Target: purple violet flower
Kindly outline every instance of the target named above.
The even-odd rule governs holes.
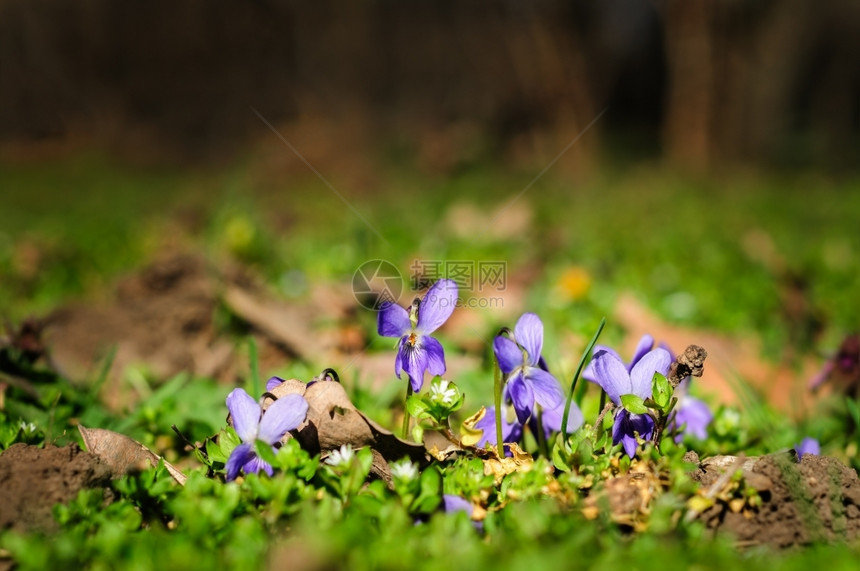
[[[446,513],[452,513],[462,511],[466,513],[470,518],[474,511],[474,507],[472,503],[465,499],[459,496],[451,494],[443,494],[443,505]]]
[[[268,379],[266,386],[266,392],[270,392],[276,387],[285,382],[285,379],[277,376],[273,376]]]
[[[483,435],[476,445],[479,448],[485,448],[488,443],[495,447],[497,446],[495,415],[495,406],[488,406],[482,419],[475,423],[474,428],[479,429],[483,431]],[[504,443],[519,442],[523,435],[523,426],[516,420],[509,423],[503,414],[502,417],[502,435]]]
[[[807,437],[794,446],[799,461],[805,454],[820,455],[820,444],[815,438]]]
[[[402,371],[406,372],[410,380],[413,392],[419,392],[422,386],[425,372],[429,370],[432,376],[445,374],[446,368],[443,348],[439,341],[429,335],[437,329],[449,318],[455,307],[458,292],[456,283],[452,280],[444,279],[438,281],[430,288],[422,301],[416,300],[409,311],[393,303],[384,303],[378,315],[378,333],[384,337],[400,337],[395,362],[395,372],[399,379]]]
[[[443,505],[444,511],[448,514],[459,512],[464,512],[470,519],[474,516],[475,506],[469,501],[459,496],[451,494],[443,494]],[[483,521],[478,521],[472,520],[473,527],[480,532],[484,531]]]
[[[553,432],[560,432],[565,405],[563,401],[560,406],[553,409],[542,409],[541,418],[545,434],[548,440]],[[571,434],[577,431],[581,427],[584,422],[584,418],[583,414],[575,402],[571,402],[567,425],[567,434]],[[535,425],[532,429],[536,429],[536,419],[533,418]]]
[[[596,381],[604,390],[614,404],[621,407],[621,395],[633,394],[643,399],[650,398],[652,379],[655,372],[667,374],[672,358],[669,352],[661,348],[656,348],[643,355],[629,371],[618,355],[606,350],[599,350],[592,361]],[[646,440],[651,437],[654,429],[654,421],[649,414],[634,414],[620,407],[615,415],[613,430],[613,443],[620,443],[630,458],[634,456],[638,446],[634,432],[638,433],[641,438]]]
[[[655,342],[654,338],[648,334],[644,334],[638,343],[630,362],[625,365],[629,373],[643,356],[652,350]],[[594,359],[591,360],[582,373],[582,377],[589,381],[597,383],[597,378],[594,369]],[[619,361],[623,361],[622,357],[613,349],[607,346],[596,344],[593,349],[593,354],[596,358],[597,353],[603,351],[607,352],[617,357]],[[661,347],[667,350],[667,347]]]
[[[502,372],[507,377],[506,394],[513,404],[520,424],[524,424],[532,414],[535,404],[539,404],[545,409],[555,409],[564,404],[564,395],[559,381],[540,366],[543,337],[543,324],[535,313],[525,313],[519,319],[514,330],[515,342],[504,336],[497,336],[494,341],[494,351]]]
[[[681,442],[684,436],[689,434],[700,440],[705,440],[707,436],[707,428],[713,420],[713,416],[708,405],[702,401],[687,394],[690,379],[688,377],[679,384],[675,391],[675,396],[679,398],[673,417],[667,426],[668,430],[679,430],[675,437],[675,442]]]
[[[241,388],[236,388],[226,397],[226,403],[232,419],[233,426],[242,443],[233,450],[226,463],[227,481],[232,481],[238,476],[240,469],[246,474],[256,473],[262,470],[270,476],[274,473],[272,466],[257,455],[255,449],[256,440],[260,440],[272,446],[279,442],[287,432],[296,428],[305,420],[309,406],[304,397],[298,394],[287,395],[274,401],[263,414],[260,404]]]

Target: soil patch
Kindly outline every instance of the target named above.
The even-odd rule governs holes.
[[[715,504],[700,514],[700,518],[712,529],[731,533],[742,547],[764,544],[784,548],[821,541],[854,540],[860,537],[860,481],[855,471],[834,458],[806,454],[798,464],[792,454],[770,455],[746,460],[723,457],[703,461],[691,476],[703,485],[704,494],[716,499]],[[738,484],[723,476],[727,470],[733,472],[738,469],[743,471],[743,487],[755,489],[761,499],[761,505],[755,506],[740,498]]]
[[[287,361],[298,359],[321,368],[334,367],[345,379],[357,373],[366,382],[382,384],[394,378],[393,355],[367,351],[367,332],[355,324],[358,307],[347,285],[319,284],[304,297],[287,300],[261,286],[248,269],[234,266],[219,270],[199,256],[178,254],[160,259],[118,283],[108,300],[72,303],[53,312],[40,325],[49,357],[51,367],[70,380],[86,383],[96,379],[107,356],[116,349],[101,395],[105,403],[115,411],[132,405],[137,397],[124,376],[128,366],[139,366],[149,379],[165,380],[181,372],[231,383],[248,375],[248,356],[244,346],[247,335],[256,339],[260,370],[265,373],[281,366]],[[479,366],[475,355],[450,354],[448,365],[452,374]]]
[[[53,515],[53,506],[58,503],[66,503],[73,499],[81,490],[93,488],[107,488],[111,479],[112,473],[108,466],[97,457],[80,449],[76,444],[60,447],[48,446],[41,448],[24,444],[15,444],[0,455],[0,530],[11,529],[22,532],[36,531],[47,532],[55,531],[58,527]]]

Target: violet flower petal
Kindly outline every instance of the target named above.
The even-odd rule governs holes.
[[[378,334],[387,337],[399,337],[412,330],[407,310],[395,303],[384,303],[378,314]]]
[[[559,432],[561,429],[562,420],[564,409],[564,402],[559,407],[553,408],[545,408],[541,414],[541,419],[546,433],[548,437],[553,432]],[[584,422],[584,415],[575,402],[571,402],[566,432],[569,434],[574,432],[580,428]]]
[[[654,338],[650,335],[645,333],[638,343],[628,367],[628,371],[631,371],[634,366],[650,351],[654,345]]]
[[[451,513],[461,511],[465,512],[470,518],[474,510],[473,504],[462,497],[450,494],[443,494],[443,502],[445,513]]]
[[[226,404],[229,412],[232,418],[233,426],[237,434],[243,442],[252,443],[256,440],[261,413],[261,407],[243,388],[236,388],[226,397]]]
[[[407,351],[405,346],[407,342],[407,337],[402,337],[399,341],[395,357],[395,376],[399,379],[404,368],[404,357]]]
[[[533,411],[535,399],[531,387],[524,380],[521,373],[517,373],[508,383],[510,396],[519,422],[524,425]]]
[[[493,340],[494,352],[499,364],[501,370],[504,375],[508,375],[517,368],[523,366],[523,359],[522,350],[512,341],[506,337],[502,336],[498,336]]]
[[[446,371],[446,366],[443,347],[439,341],[432,337],[424,336],[421,340],[422,348],[426,351],[427,355],[428,370],[432,376],[443,375]]]
[[[665,376],[667,373],[672,361],[671,355],[665,350],[660,347],[649,352],[640,359],[630,372],[630,377],[632,393],[644,399],[652,395],[652,380],[655,372],[659,372]]]
[[[254,454],[252,458],[242,467],[242,471],[246,474],[255,474],[262,470],[269,476],[273,476],[274,471],[272,465],[259,457],[258,455]]]
[[[483,431],[483,435],[476,445],[479,448],[485,448],[488,443],[495,447],[497,444],[495,420],[495,407],[491,406],[486,407],[485,416],[475,424],[475,428]],[[505,443],[514,442],[518,442],[522,437],[522,425],[515,421],[509,424],[503,413],[502,418],[502,438]]]
[[[621,405],[620,396],[623,394],[630,394],[632,390],[629,373],[620,358],[608,351],[601,351],[596,353],[593,361],[596,381],[603,389],[607,394],[612,402],[617,405]]]
[[[584,369],[581,376],[588,381],[598,383],[597,376],[595,369],[595,359],[599,352],[606,352],[614,356],[623,363],[622,357],[613,348],[606,346],[597,344],[593,347],[592,354],[592,358]]]
[[[273,376],[266,382],[266,392],[270,392],[276,387],[286,381],[284,379],[277,376]]]
[[[248,443],[243,443],[234,448],[225,465],[226,473],[226,480],[229,481],[235,480],[241,468],[249,462],[255,455],[252,444]]]
[[[654,422],[650,415],[645,414],[641,415],[631,413],[625,409],[619,409],[615,416],[613,428],[613,442],[617,444],[621,443],[625,451],[630,458],[634,458],[638,445],[634,433],[638,433],[640,438],[647,440],[652,436],[654,428]]]
[[[436,282],[428,291],[421,303],[418,310],[418,319],[416,331],[422,334],[430,334],[440,327],[451,315],[456,305],[458,292],[456,283],[449,279],[443,279]]]
[[[613,442],[616,444],[620,443],[625,452],[630,458],[634,458],[638,445],[635,437],[632,433],[628,433],[624,424],[620,418],[616,417],[613,427]]]
[[[407,342],[401,345],[401,362],[403,367],[410,379],[413,391],[419,392],[423,383],[424,374],[428,367],[428,355],[421,342],[412,345]]]
[[[713,419],[713,416],[708,406],[702,401],[693,397],[684,395],[679,401],[677,411],[672,426],[681,428],[681,432],[675,436],[675,441],[680,442],[684,435],[690,434],[701,440],[707,439],[707,428]]]
[[[304,397],[298,394],[289,394],[274,401],[265,411],[259,424],[258,438],[269,444],[274,444],[282,439],[285,433],[296,428],[305,420],[309,406]]]
[[[554,409],[564,403],[564,395],[559,381],[549,373],[538,368],[529,366],[524,374],[527,382],[532,390],[536,402],[546,409]]]
[[[541,354],[543,339],[543,324],[539,317],[533,313],[524,313],[515,324],[514,335],[517,343],[527,352],[529,364],[537,367]]]
[[[795,450],[799,459],[800,459],[806,454],[820,455],[820,445],[817,440],[810,437],[805,437],[800,443],[795,446]]]

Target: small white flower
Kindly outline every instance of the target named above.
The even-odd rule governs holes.
[[[354,455],[354,451],[351,444],[344,444],[337,450],[332,451],[330,455],[326,458],[325,462],[332,466],[348,466],[351,462]]]
[[[415,479],[418,474],[418,467],[409,460],[407,459],[403,459],[390,465],[392,477],[399,480],[410,481]]]
[[[28,423],[21,419],[20,424],[20,428],[23,432],[28,433],[34,433],[36,430],[36,425],[31,422]]]
[[[445,405],[452,405],[457,395],[456,388],[452,387],[449,388],[449,381],[443,379],[436,383],[432,384],[430,388],[430,396],[432,400],[439,402]]]

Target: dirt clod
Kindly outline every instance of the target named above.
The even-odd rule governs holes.
[[[855,472],[834,458],[807,454],[797,464],[789,454],[774,454],[734,464],[742,467],[744,484],[759,494],[761,505],[737,509],[738,504],[722,499],[700,514],[700,518],[712,529],[731,533],[742,547],[763,544],[784,548],[821,541],[855,540],[860,537],[860,480]],[[706,488],[720,484],[723,470],[714,463],[709,467],[703,464],[691,476]]]
[[[44,448],[16,443],[0,455],[0,530],[11,529],[22,532],[35,531],[50,532],[56,530],[57,526],[53,516],[53,506],[58,503],[68,503],[83,489],[104,488],[110,483],[111,471],[99,458],[82,450],[75,444],[62,447],[48,446]]]

